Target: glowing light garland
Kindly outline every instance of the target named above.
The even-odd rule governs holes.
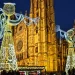
[[[68,52],[68,56],[67,57],[65,71],[66,71],[66,75],[68,75],[68,70],[73,68],[74,67],[75,69],[75,55],[74,51],[75,45],[75,41],[74,28],[71,29],[66,32],[62,30],[61,30],[59,25],[57,25],[55,30],[56,32],[60,32],[60,46],[61,44],[61,37],[66,39],[69,43]],[[63,32],[63,36],[62,34]]]
[[[31,18],[27,16],[22,15],[24,14],[15,13],[15,5],[14,7],[15,3],[4,3],[4,8],[2,8],[4,9],[0,8],[0,12],[2,12],[0,15],[0,40],[3,36],[8,38],[8,36],[6,36],[6,34],[7,32],[10,38],[11,38],[13,37],[9,35],[13,32],[9,29],[7,28],[11,27],[6,25],[16,26],[22,21],[27,25],[29,25],[33,23],[36,25],[39,20],[38,16],[37,18]],[[3,70],[6,66],[6,68],[10,67],[8,68],[11,69],[16,70],[18,68],[17,65],[17,61],[15,53],[14,44],[12,43],[14,42],[10,43],[9,42],[8,47],[6,46],[7,47],[1,46],[1,49],[0,54],[1,52],[0,58],[1,56],[0,61],[0,69],[3,68]],[[10,16],[14,14],[16,18],[16,20],[10,20]],[[8,58],[7,56],[7,49],[9,53],[9,54]],[[24,19],[28,19],[29,21],[28,22]],[[9,31],[11,32],[8,32]]]
[[[24,14],[15,13],[16,20],[9,20],[9,22],[12,26],[16,26],[17,25],[22,21],[27,25],[29,25],[33,23],[36,25],[39,20],[38,16],[37,18],[31,18],[27,16],[22,15]],[[0,16],[0,40],[3,36],[4,32],[4,28],[6,24],[7,21],[6,16],[4,13],[3,9],[1,8],[0,7],[0,11],[2,11],[2,14]],[[29,21],[28,23],[25,19],[28,19]]]
[[[63,39],[65,36],[66,32],[62,30],[61,30],[59,25],[56,25],[56,32],[60,32],[60,35]],[[63,33],[63,34],[62,35],[62,33]]]

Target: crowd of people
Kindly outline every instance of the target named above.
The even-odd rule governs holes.
[[[0,75],[20,75],[20,72],[18,71],[9,70],[9,71],[4,70],[0,72],[1,74]]]
[[[17,70],[13,71],[13,70],[9,70],[9,71],[4,70],[0,72],[0,75],[20,75],[20,72],[19,71],[16,71]],[[73,69],[71,70],[70,69],[68,70],[68,75],[75,75],[75,68],[73,67]],[[61,72],[61,73],[51,73],[49,75],[66,75],[66,72]],[[45,74],[40,74],[40,75],[45,75]],[[25,75],[23,74],[23,75]],[[48,74],[47,75],[48,75]]]
[[[75,75],[75,69],[74,66],[72,70],[69,69],[68,71],[68,75]]]

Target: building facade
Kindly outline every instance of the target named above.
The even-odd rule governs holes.
[[[61,45],[60,43],[60,39],[57,39],[57,59],[58,65],[57,63],[58,67],[58,71],[65,71],[66,63],[68,52],[68,44],[66,40],[64,39],[61,40]]]
[[[17,60],[18,60],[18,66],[45,66],[47,72],[48,71],[58,71],[58,60],[59,62],[58,56],[58,52],[56,35],[55,28],[55,22],[54,11],[53,4],[54,6],[53,0],[30,0],[30,12],[29,16],[33,18],[38,17],[40,18],[39,22],[36,24],[38,25],[32,24],[30,26],[26,26],[22,21],[17,27],[16,25],[13,29],[13,35],[15,47]],[[27,15],[27,13],[24,14]]]

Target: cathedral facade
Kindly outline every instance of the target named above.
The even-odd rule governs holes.
[[[37,24],[36,26],[34,23],[28,26],[26,26],[22,21],[19,25],[14,27],[13,30],[13,35],[15,47],[17,60],[18,60],[18,66],[45,66],[47,72],[48,71],[57,71],[59,67],[57,66],[59,65],[58,62],[58,54],[57,56],[58,51],[56,39],[55,24],[54,10],[53,6],[54,4],[53,0],[30,0],[30,12],[29,17],[34,18],[39,17],[40,19],[38,23]],[[27,15],[27,13],[24,14]]]

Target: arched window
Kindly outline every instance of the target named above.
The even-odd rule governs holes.
[[[38,33],[38,27],[36,27],[36,33]]]
[[[38,53],[38,47],[35,48],[35,53]]]

